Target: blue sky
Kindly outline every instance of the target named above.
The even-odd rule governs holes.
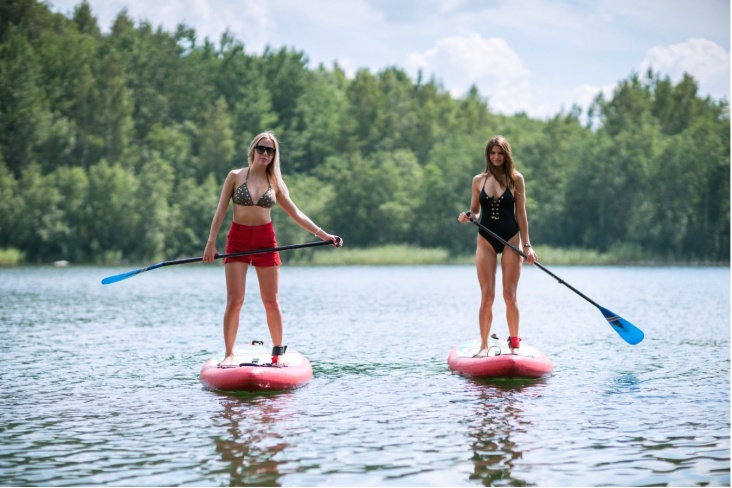
[[[330,68],[335,61],[350,74],[363,67],[375,73],[389,66],[403,67],[414,79],[421,68],[426,79],[433,76],[456,97],[462,97],[471,84],[476,84],[492,110],[509,115],[521,111],[538,118],[550,117],[577,104],[584,107],[601,91],[610,94],[617,83],[635,72],[643,73],[651,66],[676,82],[687,71],[699,82],[700,94],[730,100],[730,2],[726,0],[157,0],[88,0],[102,30],[107,33],[114,19],[123,8],[137,22],[144,20],[172,32],[180,22],[194,28],[201,39],[207,37],[216,43],[227,28],[245,45],[248,52],[261,53],[265,46],[292,47],[305,52],[314,67],[321,63]],[[81,0],[46,0],[53,10],[70,15]]]

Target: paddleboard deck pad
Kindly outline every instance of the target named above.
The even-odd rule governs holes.
[[[312,377],[312,368],[310,363],[303,355],[296,351],[288,349],[285,354],[279,357],[279,362],[276,366],[271,364],[271,347],[267,347],[259,341],[255,341],[251,344],[234,346],[234,360],[231,366],[222,367],[218,366],[224,359],[223,353],[210,358],[203,366],[200,373],[200,381],[207,388],[224,391],[245,391],[286,390],[302,386],[309,382]]]
[[[520,348],[513,355],[508,346],[507,341],[490,338],[488,356],[483,358],[472,357],[480,351],[480,341],[476,339],[466,341],[456,346],[450,353],[448,357],[448,366],[452,371],[465,376],[477,378],[514,379],[526,379],[539,378],[549,374],[553,371],[553,365],[546,355],[534,347],[526,345],[522,342]]]

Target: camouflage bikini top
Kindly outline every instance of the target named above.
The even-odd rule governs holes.
[[[232,199],[233,203],[244,206],[253,206],[255,205],[264,208],[272,208],[276,203],[276,199],[274,191],[267,175],[268,184],[268,188],[256,204],[253,201],[247,185],[250,170],[247,168],[247,175],[244,183],[235,190]]]

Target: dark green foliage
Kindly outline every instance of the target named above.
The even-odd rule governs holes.
[[[19,248],[32,263],[66,259],[78,262],[162,260],[201,254],[224,178],[229,170],[246,165],[246,149],[254,134],[273,129],[281,140],[282,169],[294,200],[319,226],[344,237],[349,247],[400,244],[443,248],[456,255],[474,250],[476,229],[457,223],[457,214],[469,207],[471,178],[485,169],[484,146],[491,135],[502,134],[511,141],[518,170],[525,175],[531,238],[535,244],[606,251],[622,247],[648,257],[667,260],[728,261],[730,252],[730,131],[728,102],[699,97],[697,82],[687,74],[677,85],[659,73],[633,74],[619,82],[610,100],[599,95],[586,116],[577,107],[542,122],[521,114],[510,117],[494,114],[475,86],[462,99],[454,99],[436,80],[411,79],[400,67],[390,67],[375,74],[363,68],[350,80],[338,65],[310,67],[305,53],[292,48],[266,49],[262,55],[250,54],[228,31],[216,42],[198,39],[195,30],[181,24],[172,34],[119,12],[109,35],[102,35],[89,5],[82,1],[67,18],[36,0],[7,0],[0,3],[0,248]],[[291,244],[312,239],[277,207],[273,214],[280,244]],[[223,250],[229,219],[219,233],[219,252]]]

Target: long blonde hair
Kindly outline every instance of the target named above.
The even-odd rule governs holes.
[[[505,181],[505,185],[514,191],[516,182],[516,171],[510,145],[506,138],[500,135],[496,135],[490,139],[487,143],[485,150],[486,168],[484,173],[486,176],[490,173],[503,187]],[[490,161],[490,152],[494,146],[500,146],[503,152],[505,161],[503,166],[504,174],[500,174],[493,164]]]
[[[274,145],[275,151],[272,162],[267,166],[266,171],[268,176],[274,178],[277,186],[286,189],[282,176],[280,166],[280,148],[279,143],[275,135],[272,131],[265,131],[254,137],[249,146],[248,153],[248,162],[251,167],[254,160],[255,154],[255,148],[263,138],[271,140]]]

